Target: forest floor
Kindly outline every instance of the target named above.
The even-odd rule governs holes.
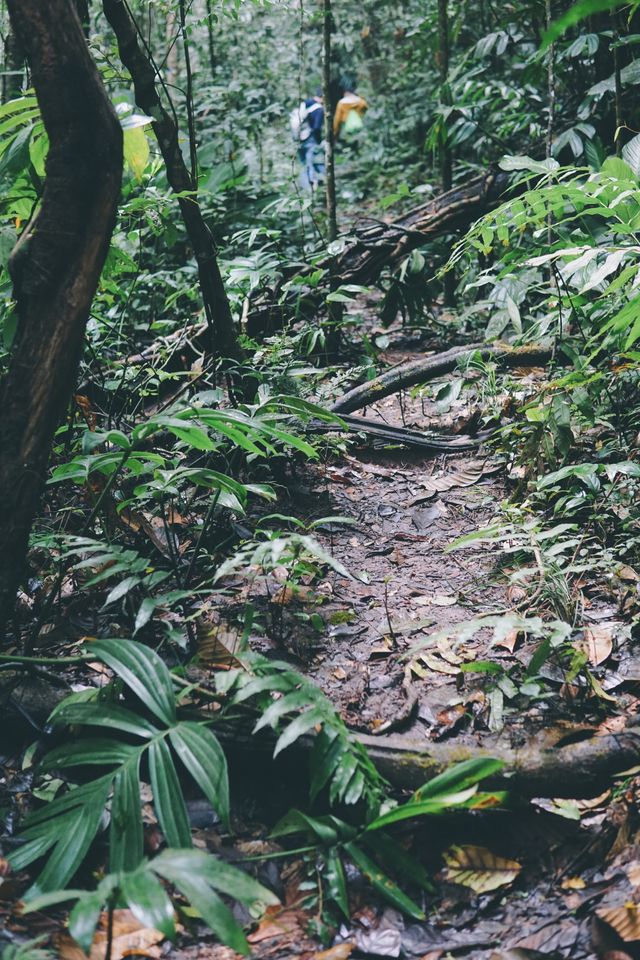
[[[239,617],[248,601],[257,609],[261,628],[250,641],[254,650],[289,661],[322,687],[353,731],[383,736],[392,730],[410,745],[434,743],[552,747],[592,734],[620,732],[637,709],[640,656],[634,653],[617,594],[585,579],[581,613],[593,668],[610,700],[587,697],[578,680],[568,682],[560,667],[545,664],[548,692],[524,711],[510,708],[508,696],[496,695],[495,674],[465,671],[465,664],[492,661],[503,678],[530,661],[535,644],[514,628],[496,642],[487,628],[461,632],[459,627],[481,614],[524,611],[525,589],[507,582],[508,566],[499,546],[476,543],[447,553],[452,541],[492,522],[515,474],[495,448],[448,454],[376,446],[356,439],[343,454],[333,452],[324,463],[301,467],[278,509],[307,522],[330,518],[313,533],[354,578],[335,574],[293,586],[274,577],[226,580],[233,602],[219,613],[214,651],[233,651],[240,636]],[[295,770],[240,759],[234,772],[234,837],[221,837],[215,816],[199,800],[189,804],[196,844],[236,861],[265,857],[257,876],[275,888],[284,906],[270,911],[249,937],[254,957],[264,960],[336,960],[383,957],[435,960],[449,956],[479,960],[607,957],[611,960],[640,956],[631,940],[640,940],[640,911],[631,905],[640,882],[636,771],[629,771],[601,796],[564,802],[547,798],[514,802],[511,808],[446,816],[411,827],[402,840],[437,876],[436,892],[425,899],[426,923],[407,921],[396,911],[378,903],[356,873],[350,880],[352,918],[341,925],[328,949],[306,933],[314,914],[305,909],[305,875],[296,856],[268,859],[284,849],[268,838],[270,822],[296,799]],[[444,416],[434,402],[411,394],[387,397],[365,414],[391,425],[464,432],[475,416],[475,404],[458,398]],[[125,913],[115,923],[123,940],[112,956],[170,957],[174,960],[231,960],[237,955],[207,937],[183,933],[177,945],[141,941],[128,933]],[[38,914],[22,919],[13,911],[17,890],[13,881],[0,886],[0,916],[12,932],[51,935],[62,960],[80,960],[81,955],[65,933],[62,920]],[[482,851],[487,870],[476,888],[451,881],[443,856],[460,847]],[[29,788],[28,778],[9,756],[2,758],[5,790],[13,803]],[[382,359],[388,365],[407,359],[414,349],[398,326]],[[524,370],[518,375],[524,392],[541,383],[543,370]],[[327,629],[319,631],[309,616],[319,613]],[[99,674],[88,681],[84,667],[74,676],[99,685]],[[147,804],[145,820],[152,831],[153,813]]]

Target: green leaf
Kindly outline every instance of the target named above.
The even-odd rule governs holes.
[[[288,725],[277,741],[274,750],[273,757],[277,756],[280,752],[290,746],[303,735],[318,724],[322,724],[326,716],[326,711],[319,707],[311,709],[307,712],[299,715]]]
[[[623,159],[629,166],[637,177],[640,176],[640,133],[625,144],[622,149],[622,155]]]
[[[326,852],[325,859],[325,863],[324,878],[326,882],[328,894],[331,898],[339,907],[344,917],[348,919],[350,915],[348,896],[345,876],[343,864],[340,856],[338,852],[335,848],[331,848]]]
[[[124,764],[115,776],[111,809],[110,842],[110,868],[113,873],[120,871],[135,870],[143,859],[143,833],[141,811],[139,769],[140,755]]]
[[[34,894],[64,888],[76,872],[84,859],[100,825],[108,794],[109,783],[101,792],[94,791],[95,796],[92,805],[83,805],[76,811],[45,824],[47,831],[55,836],[56,844],[43,870],[30,890]]]
[[[376,864],[360,847],[352,842],[345,845],[345,851],[354,864],[371,884],[376,891],[395,908],[417,920],[425,920],[425,915],[421,908],[398,887]]]
[[[190,826],[183,796],[169,747],[163,738],[151,743],[148,752],[149,769],[155,809],[161,828],[170,847],[189,847],[192,843]]]
[[[71,702],[67,704],[64,700],[52,713],[50,719],[53,722],[73,725],[98,726],[121,731],[143,738],[147,739],[158,734],[158,730],[151,723],[132,711],[117,704],[100,704]]]
[[[135,178],[139,182],[141,181],[149,160],[150,153],[148,140],[144,130],[139,124],[138,126],[131,126],[124,129],[123,146],[124,158]]]
[[[150,868],[176,886],[198,912],[204,921],[221,940],[225,944],[243,955],[248,955],[250,951],[243,932],[229,909],[212,889],[209,883],[190,865],[185,869],[182,864],[162,855],[153,861]]]
[[[371,852],[393,868],[397,875],[403,878],[403,882],[407,879],[426,891],[433,891],[435,888],[429,876],[417,859],[410,854],[395,840],[381,832],[376,832],[375,836],[365,836],[361,839]]]
[[[102,908],[104,904],[104,897],[100,890],[81,897],[73,908],[69,916],[69,933],[85,953],[89,953]]]
[[[155,870],[157,864],[168,865],[171,870],[203,877],[211,886],[224,892],[231,897],[248,906],[259,903],[273,906],[279,902],[278,897],[243,871],[201,850],[186,849],[188,850],[166,850],[151,862],[150,868]]]
[[[414,793],[412,800],[420,801],[464,790],[499,771],[505,766],[503,760],[487,757],[481,757],[466,760],[456,764],[428,782]]]
[[[593,15],[605,11],[611,11],[626,4],[629,0],[578,0],[564,14],[552,23],[544,35],[539,51],[543,52],[572,26]]]
[[[169,734],[172,746],[188,772],[194,779],[209,801],[216,812],[227,825],[229,824],[229,785],[226,759],[218,741],[210,730],[196,722],[185,721],[172,729]]]
[[[168,669],[158,654],[136,641],[118,640],[96,640],[91,643],[90,650],[114,670],[147,708],[160,720],[169,726],[176,722],[176,711],[172,680]]]
[[[175,936],[174,910],[170,899],[155,874],[146,868],[122,875],[120,881],[120,888],[129,908],[135,917],[146,927],[158,930],[172,941]]]
[[[44,771],[58,768],[63,769],[76,766],[93,765],[99,766],[120,765],[132,756],[133,752],[139,750],[137,746],[121,743],[117,741],[104,738],[92,738],[72,743],[66,743],[49,752],[42,760],[40,766]]]

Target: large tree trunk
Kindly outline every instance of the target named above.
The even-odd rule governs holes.
[[[115,222],[122,172],[122,132],[87,46],[72,0],[7,0],[12,27],[27,56],[50,145],[41,209],[19,239],[10,260],[19,323],[7,374],[0,385],[0,544],[0,628],[10,613],[24,561],[31,526],[40,499],[54,433],[63,416],[76,380],[85,327]]]
[[[210,352],[226,359],[241,360],[241,355],[235,325],[217,261],[217,251],[213,237],[203,217],[197,197],[197,185],[185,163],[180,146],[177,126],[172,115],[164,106],[156,88],[156,75],[151,62],[141,46],[136,28],[122,0],[102,0],[105,15],[116,36],[120,58],[133,80],[136,104],[150,117],[165,164],[168,182],[176,193],[185,227],[196,259],[204,308],[211,336]]]

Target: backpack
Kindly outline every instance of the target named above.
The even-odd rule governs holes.
[[[343,126],[343,133],[349,137],[357,135],[362,130],[364,123],[362,118],[356,109],[351,109],[348,114]]]
[[[308,122],[308,109],[303,101],[299,105],[291,110],[289,116],[289,123],[293,140],[302,142],[308,139],[311,133],[311,129]]]

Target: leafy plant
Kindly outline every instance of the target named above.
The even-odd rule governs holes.
[[[219,894],[225,895],[253,909],[279,903],[276,896],[241,870],[204,851],[189,849],[167,849],[150,861],[144,861],[134,870],[107,874],[94,890],[63,890],[37,895],[28,900],[24,912],[39,911],[63,902],[76,901],[69,917],[69,933],[85,953],[89,952],[101,911],[106,907],[111,910],[116,902],[124,903],[144,927],[157,930],[171,940],[175,940],[176,932],[173,904],[161,881],[171,885],[182,895],[224,944],[245,955],[251,952],[241,927]]]
[[[156,817],[170,847],[183,848],[191,846],[191,834],[176,761],[187,771],[226,824],[229,818],[229,790],[226,760],[217,739],[205,723],[179,719],[171,675],[159,655],[135,641],[103,640],[92,643],[91,651],[108,665],[138,701],[138,713],[119,702],[106,702],[73,694],[59,705],[51,716],[52,723],[102,729],[132,737],[136,743],[105,737],[81,738],[51,751],[42,762],[43,770],[109,766],[109,772],[74,786],[43,807],[30,813],[25,821],[21,846],[9,856],[14,869],[19,870],[49,853],[48,860],[31,892],[52,892],[65,886],[77,871],[96,835],[105,825],[105,811],[108,807],[110,860],[111,872],[135,870],[143,860],[143,832],[139,797],[142,760],[147,761]]]

